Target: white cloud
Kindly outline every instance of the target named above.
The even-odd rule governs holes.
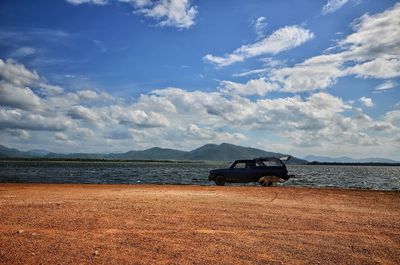
[[[270,35],[258,42],[252,44],[244,45],[234,51],[230,54],[223,56],[216,56],[209,54],[205,55],[203,59],[216,65],[220,67],[227,66],[236,62],[240,62],[245,60],[249,58],[267,54],[276,54],[286,50],[294,48],[312,39],[315,35],[309,30],[296,25],[294,26],[288,26],[277,30]]]
[[[87,4],[87,3],[92,4],[101,5],[105,5],[109,2],[106,0],[65,0],[69,3],[74,5]]]
[[[65,117],[61,115],[53,117],[47,116],[37,113],[32,113],[24,111],[12,109],[8,110],[4,109],[0,109],[0,129],[22,129],[36,131],[62,131],[74,125],[72,121]]]
[[[39,80],[39,75],[34,71],[30,71],[26,69],[24,65],[18,63],[11,59],[6,60],[5,63],[1,58],[0,61],[0,79],[17,86],[23,86],[29,84],[31,84]]]
[[[359,98],[359,100],[364,106],[369,107],[373,107],[374,105],[374,104],[371,98],[364,97],[360,97],[362,98]]]
[[[27,140],[31,138],[31,134],[26,130],[18,129],[5,129],[5,132],[9,135],[18,139],[25,140]]]
[[[385,90],[391,89],[397,87],[398,84],[396,82],[392,81],[387,81],[379,85],[375,88],[376,91]]]
[[[126,3],[130,3],[137,7],[142,7],[146,6],[151,5],[152,1],[153,0],[118,0],[118,1]]]
[[[167,118],[162,114],[155,112],[149,111],[151,112],[146,112],[142,110],[132,108],[127,111],[128,112],[121,113],[119,117],[118,118],[120,122],[127,124],[132,124],[141,127],[168,127],[170,124]]]
[[[61,94],[65,91],[64,90],[62,87],[54,85],[50,85],[45,83],[41,83],[40,85],[43,91],[46,95],[54,95]]]
[[[291,92],[298,92],[307,91],[326,88],[331,86],[336,83],[337,78],[343,76],[344,74],[341,70],[340,66],[342,62],[340,56],[324,55],[313,57],[303,62],[292,67],[288,67],[272,70],[270,77],[271,81],[279,83],[284,91]]]
[[[230,81],[222,81],[220,82],[221,90],[222,92],[230,94],[231,93],[241,95],[255,95],[264,96],[269,92],[275,91],[278,90],[279,86],[275,83],[269,82],[264,79],[266,78],[262,78],[258,79],[250,80],[247,83],[243,84]]]
[[[20,87],[13,84],[4,82],[5,81],[0,81],[0,105],[17,108],[27,110],[38,108],[41,106],[41,99],[37,95],[32,92],[32,90],[27,87]]]
[[[354,74],[359,77],[366,78],[370,77],[377,78],[392,78],[400,76],[400,57],[390,56],[384,56],[359,64],[347,69],[347,74]]]
[[[69,140],[69,136],[67,134],[60,132],[56,132],[54,135],[56,139],[57,140],[61,141],[65,141]]]
[[[400,111],[392,111],[379,118],[372,118],[349,102],[325,92],[312,93],[306,97],[294,96],[283,98],[269,98],[265,96],[276,88],[266,77],[242,84],[226,81],[221,81],[221,91],[208,92],[200,91],[190,91],[173,87],[157,90],[141,95],[136,99],[116,100],[112,99],[99,101],[102,93],[92,90],[72,92],[66,92],[60,87],[50,89],[40,101],[39,105],[44,107],[23,110],[11,105],[0,109],[0,133],[4,142],[11,144],[29,137],[32,144],[63,152],[73,151],[98,152],[144,148],[155,146],[189,149],[208,143],[230,142],[243,145],[249,145],[271,150],[260,144],[260,140],[276,139],[280,149],[274,151],[290,150],[324,150],[328,152],[336,152],[339,145],[344,150],[342,155],[356,151],[367,154],[374,148],[379,149],[384,154],[392,154],[398,152],[392,142],[400,132]],[[33,81],[38,85],[38,89],[29,90],[32,98],[43,93],[42,79]],[[329,58],[317,57],[306,64],[324,64]],[[250,94],[264,95],[265,98],[248,98],[241,96]],[[20,91],[9,89],[8,98],[17,95]],[[15,83],[6,83],[11,86],[16,87]]]
[[[335,12],[336,11],[341,8],[344,4],[345,4],[350,0],[328,0],[326,4],[323,7],[321,13],[324,15]]]
[[[31,47],[22,47],[20,48],[19,48],[11,54],[11,57],[23,57],[32,55],[38,52],[37,51],[35,48]]]
[[[381,13],[373,15],[365,14],[352,25],[355,32],[346,37],[346,38],[338,43],[345,51],[339,54],[347,61],[352,61],[358,63],[354,66],[347,69],[348,73],[355,74],[365,77],[388,78],[400,76],[400,39],[396,37],[400,34],[400,4],[397,4],[393,7],[388,9]],[[369,74],[368,71],[374,71]]]
[[[305,60],[304,62],[290,66],[270,69],[266,68],[268,75],[267,81],[278,83],[283,91],[295,93],[305,91],[309,91],[328,88],[335,84],[338,78],[350,75],[353,75],[358,78],[375,78],[382,79],[395,78],[400,76],[400,38],[397,38],[400,34],[400,4],[397,4],[383,12],[373,15],[366,14],[353,22],[353,28],[354,32],[341,40],[335,48],[338,52],[315,56]],[[261,69],[257,69],[257,72],[261,73]]]
[[[187,126],[186,131],[186,136],[197,140],[205,140],[209,142],[238,142],[246,140],[247,138],[246,136],[240,133],[230,133],[222,131],[217,131],[210,128],[201,128],[196,125],[191,123]]]
[[[398,128],[400,128],[400,110],[395,110],[393,111],[387,112],[385,115],[385,121],[389,122],[389,123]]]
[[[148,17],[152,18],[160,22],[157,24],[160,26],[170,26],[179,28],[184,29],[189,28],[195,24],[195,19],[198,13],[196,6],[192,6],[189,0],[170,0],[148,1],[137,1],[131,1],[138,7],[137,12],[141,13]]]
[[[162,27],[166,26],[175,27],[181,29],[186,29],[192,27],[195,23],[195,19],[198,13],[197,6],[191,5],[190,0],[117,0],[115,1],[131,4],[135,9],[134,13],[139,13],[158,21],[158,25]],[[65,0],[69,3],[74,5],[87,4],[106,5],[110,1],[106,0]],[[95,44],[99,46],[102,51],[106,51],[105,45],[94,39]]]
[[[269,57],[265,58],[263,58],[259,60],[263,62],[263,68],[246,71],[240,73],[236,73],[231,76],[236,77],[242,77],[250,75],[261,75],[271,71],[272,69],[277,68],[283,67],[284,63],[283,61],[273,59]]]
[[[77,92],[77,94],[81,99],[88,100],[92,100],[97,98],[98,96],[97,92],[92,90],[81,90]]]
[[[264,17],[258,17],[254,22],[254,28],[257,38],[258,39],[262,39],[265,35],[265,28],[266,28],[268,23],[266,22],[266,18]]]
[[[89,121],[97,121],[99,118],[97,114],[95,112],[88,108],[83,106],[81,106],[77,105],[79,106],[74,106],[69,110],[68,115],[74,119],[81,119]]]
[[[87,128],[77,128],[76,131],[76,136],[79,137],[87,139],[89,139],[96,136],[94,132],[91,129]]]

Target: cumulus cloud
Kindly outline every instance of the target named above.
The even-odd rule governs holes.
[[[324,15],[335,12],[348,2],[350,0],[328,0],[326,4],[323,7],[321,13]]]
[[[270,35],[258,42],[252,44],[244,45],[237,49],[231,53],[224,56],[216,56],[209,54],[203,57],[204,60],[214,64],[220,67],[227,66],[234,63],[243,61],[249,58],[267,54],[276,54],[286,50],[294,48],[312,39],[314,35],[311,31],[299,26],[296,25],[292,26],[288,26],[277,30]]]
[[[63,116],[51,117],[46,116],[36,113],[32,113],[24,111],[12,109],[8,110],[4,109],[0,109],[0,129],[22,129],[36,131],[62,131],[68,128],[73,126],[73,122],[67,118]]]
[[[371,98],[364,97],[360,97],[362,98],[359,98],[359,100],[364,106],[369,107],[373,107],[374,105],[374,104]]]
[[[3,81],[0,81],[0,105],[17,108],[27,110],[29,110],[41,107],[41,99],[35,94],[34,94],[30,88],[17,86],[10,83],[7,83]]]
[[[56,139],[57,140],[61,141],[65,141],[69,140],[69,136],[67,134],[60,132],[56,132],[54,135]]]
[[[400,57],[388,56],[384,56],[359,64],[347,69],[347,74],[354,74],[359,77],[366,78],[370,77],[377,78],[392,78],[400,76]]]
[[[400,35],[400,4],[397,4],[383,12],[373,15],[366,14],[352,23],[353,33],[340,40],[335,48],[337,52],[329,53],[312,57],[292,66],[281,67],[269,69],[266,67],[268,75],[267,81],[278,83],[283,91],[294,93],[328,88],[335,84],[340,77],[352,75],[358,78],[369,78],[386,79],[400,77],[400,39],[396,37]],[[262,73],[261,69],[257,69],[257,73]]]
[[[64,90],[62,87],[55,85],[50,85],[45,83],[41,83],[40,86],[41,87],[44,94],[49,95],[54,95],[61,94],[65,91]]]
[[[250,80],[247,83],[243,84],[230,81],[222,81],[220,82],[221,90],[225,93],[232,93],[240,95],[255,95],[264,96],[269,92],[278,90],[279,86],[275,83],[269,82],[264,79],[266,78],[262,78],[258,79]]]
[[[225,142],[256,146],[259,142],[254,142],[254,134],[278,137],[292,148],[335,150],[338,144],[352,151],[356,145],[358,150],[382,146],[391,151],[394,147],[387,141],[400,133],[400,111],[390,111],[380,118],[373,118],[364,113],[362,109],[354,108],[353,103],[345,102],[339,97],[323,92],[312,93],[305,97],[293,96],[282,98],[268,98],[268,92],[278,89],[268,78],[262,78],[242,84],[221,80],[219,90],[211,92],[199,91],[189,91],[184,89],[171,87],[152,91],[133,100],[100,100],[102,93],[94,90],[84,90],[73,92],[66,92],[60,87],[45,83],[40,79],[33,81],[39,88],[27,90],[31,98],[38,97],[41,108],[23,108],[9,103],[7,107],[0,109],[0,133],[4,141],[14,142],[18,132],[20,140],[28,137],[45,145],[57,142],[54,148],[66,148],[63,152],[75,150],[80,147],[82,151],[126,150],[156,146],[190,149],[208,142],[218,143]],[[15,95],[19,95],[20,91],[9,89],[7,99]],[[326,58],[314,58],[312,63],[325,63]],[[250,94],[263,95],[263,98],[245,97]],[[11,81],[6,84],[15,87]]]
[[[240,133],[230,133],[222,131],[217,131],[210,128],[201,128],[199,127],[195,124],[189,124],[186,129],[186,134],[189,138],[193,138],[197,140],[216,141],[229,141],[233,142],[242,141],[246,140],[248,138],[246,136]]]
[[[39,75],[34,71],[30,71],[23,65],[18,63],[11,59],[4,61],[0,58],[0,79],[11,84],[13,84],[17,86],[23,86],[29,84],[31,84],[38,80],[39,80]]]
[[[163,26],[171,26],[183,29],[189,28],[195,24],[195,19],[198,13],[196,6],[192,6],[189,0],[171,0],[149,1],[145,1],[134,1],[137,6],[140,7],[137,11],[143,14],[148,17],[152,18],[159,21],[158,25]]]
[[[20,129],[5,129],[4,131],[9,135],[18,139],[23,140],[27,140],[31,138],[31,133],[30,135],[29,131]]]
[[[79,106],[74,106],[69,110],[68,115],[74,119],[81,119],[89,121],[96,121],[98,120],[98,116],[97,113],[86,107],[77,105]]]
[[[400,41],[397,37],[400,33],[400,27],[397,26],[400,24],[400,4],[397,4],[383,12],[373,15],[365,14],[353,23],[354,32],[338,43],[345,51],[339,54],[347,61],[355,61],[356,65],[348,68],[349,74],[357,74],[364,77],[386,78],[395,77],[400,75],[400,56]],[[368,74],[368,70],[377,72]]]
[[[130,109],[126,112],[122,113],[121,112],[119,117],[118,118],[120,122],[130,124],[130,123],[139,127],[166,127],[170,124],[167,118],[162,114],[155,112],[149,111],[151,112],[146,112],[142,110],[136,109]]]
[[[326,88],[335,84],[338,77],[344,76],[344,74],[340,67],[342,62],[340,56],[324,55],[313,57],[303,62],[292,67],[287,67],[271,70],[270,80],[276,82],[281,86],[284,91],[291,92],[300,92]]]
[[[92,90],[81,90],[77,92],[77,94],[81,99],[88,100],[92,100],[97,98],[98,96],[97,92]]]

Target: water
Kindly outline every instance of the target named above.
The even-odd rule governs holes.
[[[207,179],[209,171],[213,169],[227,167],[229,164],[189,163],[155,163],[133,162],[0,162],[0,182],[19,183],[100,183],[141,184],[183,184],[206,185],[216,185]],[[289,174],[294,174],[298,177],[277,185],[291,186],[327,187],[360,188],[383,190],[400,190],[400,167],[376,166],[354,166],[288,165]],[[227,184],[230,185],[258,185],[255,183],[247,184]]]

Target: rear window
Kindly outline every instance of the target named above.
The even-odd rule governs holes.
[[[257,167],[273,167],[282,166],[282,164],[277,160],[266,160],[262,161],[257,161],[256,166]]]

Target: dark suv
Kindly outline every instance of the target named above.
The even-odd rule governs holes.
[[[238,183],[245,182],[258,182],[264,186],[271,186],[273,182],[281,182],[287,180],[294,175],[288,175],[288,171],[284,162],[290,159],[290,155],[289,157],[281,158],[268,157],[262,158],[257,158],[249,160],[237,160],[232,163],[230,167],[225,169],[221,169],[211,170],[208,179],[211,181],[215,181],[216,185],[220,186],[225,185],[226,182],[234,182]]]

